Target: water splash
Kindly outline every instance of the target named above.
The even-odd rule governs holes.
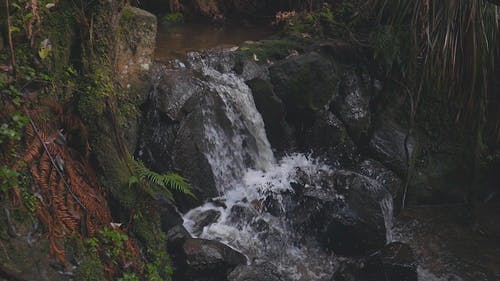
[[[334,263],[333,257],[317,247],[304,245],[300,246],[289,227],[284,216],[266,211],[266,204],[272,200],[273,206],[284,210],[284,195],[294,192],[290,184],[297,176],[298,171],[312,174],[320,171],[329,172],[328,167],[299,153],[285,158],[270,167],[267,171],[251,169],[247,170],[240,183],[215,200],[220,203],[208,203],[187,213],[184,217],[184,225],[192,234],[199,215],[211,210],[220,212],[221,216],[214,222],[204,227],[199,237],[209,239],[218,240],[234,247],[246,255],[250,261],[259,260],[265,260],[274,264],[284,273],[294,280],[327,280],[333,271]]]

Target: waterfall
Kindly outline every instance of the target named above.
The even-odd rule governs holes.
[[[220,72],[211,65],[210,57],[206,58],[198,53],[189,53],[189,64],[204,76],[202,82],[204,90],[202,114],[204,123],[205,138],[202,140],[206,149],[204,152],[207,157],[212,169],[218,189],[221,193],[237,184],[243,176],[246,170],[250,167],[260,170],[268,170],[275,161],[272,150],[264,130],[264,123],[260,114],[255,106],[251,91],[242,78],[231,72]]]
[[[380,206],[382,211],[386,232],[386,243],[390,243],[394,241],[393,238],[393,200],[392,196],[389,192],[380,202]]]
[[[382,213],[387,231],[387,241],[392,241],[392,199],[385,188],[376,180],[353,171],[336,170],[311,156],[296,153],[276,160],[266,135],[263,120],[255,105],[252,93],[242,77],[234,73],[235,60],[230,50],[189,53],[186,63],[173,62],[170,68],[162,70],[163,76],[160,100],[156,105],[180,129],[171,134],[175,140],[174,155],[185,156],[176,149],[180,147],[185,151],[194,151],[198,158],[180,157],[183,169],[189,173],[191,159],[203,159],[203,175],[212,176],[219,196],[183,215],[184,227],[195,237],[221,241],[246,255],[250,263],[268,262],[273,264],[285,277],[298,281],[329,281],[337,265],[337,259],[320,238],[306,228],[312,228],[310,224],[327,225],[328,221],[317,222],[303,213],[304,200],[324,200],[318,205],[310,204],[311,208],[319,208],[322,203],[327,204],[329,213],[356,217],[356,212],[351,212],[343,192],[350,195],[350,184],[357,188],[363,204],[367,201]],[[382,223],[379,211],[373,217]],[[204,178],[196,178],[203,189]],[[361,213],[371,217],[372,212]],[[303,225],[302,217],[309,222]],[[310,199],[303,199],[307,192]],[[314,213],[315,209],[305,209]]]

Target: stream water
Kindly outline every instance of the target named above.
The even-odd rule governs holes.
[[[216,26],[210,24],[198,23],[187,23],[182,25],[168,26],[159,25],[155,56],[156,61],[166,62],[173,59],[185,59],[188,52],[205,50],[217,47],[229,47],[239,45],[246,41],[252,41],[261,39],[273,34],[274,30],[271,26],[267,25],[245,26],[236,25]]]

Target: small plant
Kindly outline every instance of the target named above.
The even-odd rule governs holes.
[[[163,15],[162,21],[165,25],[169,25],[182,24],[184,21],[184,17],[182,13],[181,13],[175,12],[177,13],[169,13],[164,16]]]
[[[140,280],[135,273],[129,273],[125,272],[123,275],[123,277],[119,278],[118,281],[138,281]]]
[[[13,187],[17,187],[19,184],[18,180],[19,174],[19,173],[5,166],[1,166],[3,167],[0,167],[0,190],[5,196],[9,189]]]
[[[105,250],[111,258],[115,260],[119,260],[121,252],[123,254],[125,242],[129,239],[127,235],[117,230],[108,228],[103,228],[100,232],[105,249]]]

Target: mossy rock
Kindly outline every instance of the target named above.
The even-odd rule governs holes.
[[[288,113],[312,112],[316,112],[326,106],[335,93],[339,79],[337,66],[326,57],[314,52],[301,55],[295,56],[275,64],[270,67],[270,73],[271,79],[275,92],[283,101],[287,107]]]

